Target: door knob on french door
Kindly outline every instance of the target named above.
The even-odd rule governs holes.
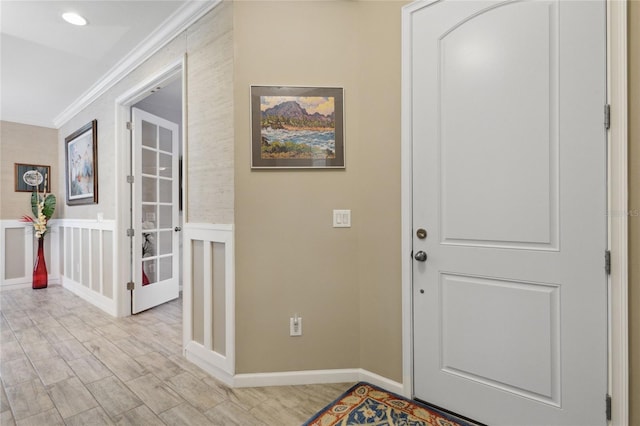
[[[176,226],[174,229],[175,232],[177,232],[181,231],[182,227],[181,229],[181,226]]]
[[[427,260],[427,254],[423,251],[419,251],[414,255],[415,260],[423,262]]]

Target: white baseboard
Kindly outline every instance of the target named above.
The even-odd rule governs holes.
[[[394,381],[372,372],[360,368],[342,369],[314,370],[276,372],[260,373],[234,374],[225,368],[225,358],[221,355],[208,350],[199,343],[192,341],[187,343],[184,349],[185,358],[199,367],[216,379],[221,381],[229,386],[239,388],[315,384],[357,382],[364,381],[401,395],[406,396],[402,384]]]
[[[225,371],[213,362],[212,363],[211,352],[203,348],[198,348],[199,344],[191,341],[184,350],[185,358],[205,371],[218,380],[229,386],[234,387],[234,376]]]
[[[375,385],[387,390],[403,396],[410,399],[412,395],[406,394],[404,384],[394,381],[382,376],[364,369],[360,369],[360,381],[364,381]]]
[[[19,289],[30,288],[32,287],[32,277],[28,277],[25,279],[21,279],[5,280],[0,286],[0,291],[7,291]],[[56,285],[60,284],[60,279],[49,276],[48,279],[48,285]]]
[[[355,382],[365,381],[378,386],[392,392],[402,395],[404,389],[402,384],[391,380],[379,375],[363,369],[356,368],[352,369],[314,370],[267,373],[241,374],[233,375],[233,387],[253,387],[316,384]]]
[[[106,312],[112,316],[117,317],[117,305],[116,301],[108,298],[94,291],[67,277],[63,276],[62,279],[62,283],[63,287],[69,290],[81,298]]]
[[[333,383],[355,382],[359,380],[359,369],[336,369],[334,370],[314,370],[298,371],[280,372],[262,373],[236,374],[234,377],[234,386],[239,387],[253,387],[276,386]]]

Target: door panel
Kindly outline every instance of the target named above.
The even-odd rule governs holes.
[[[414,396],[490,425],[605,425],[607,335],[606,282],[603,259],[606,248],[606,142],[602,113],[605,102],[605,18],[603,1],[442,1],[412,4],[405,11],[410,56],[403,63],[410,68],[411,108],[408,112],[412,139],[413,201],[413,229],[426,228],[427,238],[414,237],[413,250],[428,253],[425,261],[413,260]]]
[[[547,2],[504,4],[486,9],[456,24],[438,39],[439,63],[438,102],[440,134],[442,210],[441,214],[442,236],[445,242],[488,246],[503,245],[529,248],[541,245],[550,246],[552,238],[557,243],[557,182],[554,177],[557,166],[557,94],[558,54],[553,33],[557,25],[556,10]]]
[[[560,338],[558,317],[559,287],[545,284],[448,274],[442,273],[440,277],[440,291],[442,295],[442,371],[509,392],[557,405],[559,397],[559,360]]]
[[[134,250],[134,265],[141,265],[141,268],[135,268],[134,312],[139,312],[178,297],[179,291],[178,263],[179,259],[178,236],[174,229],[179,226],[178,209],[179,172],[178,167],[178,125],[133,107],[132,112],[134,127],[133,137],[134,145],[133,155],[134,169],[134,194],[133,201],[134,247],[142,247]]]

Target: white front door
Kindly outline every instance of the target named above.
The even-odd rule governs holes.
[[[404,10],[405,94],[411,93],[404,129],[411,134],[413,210],[413,299],[414,397],[493,426],[506,425],[605,425],[605,396],[607,389],[607,282],[604,264],[606,245],[606,137],[603,121],[605,99],[605,2],[601,1],[440,1],[411,4]]]
[[[139,109],[132,107],[133,135],[133,169],[134,181],[132,217],[134,233],[133,244],[133,259],[134,271],[133,313],[137,313],[179,297],[179,240],[177,232],[180,228],[178,195],[179,197],[178,125]]]

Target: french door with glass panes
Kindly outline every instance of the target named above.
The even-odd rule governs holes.
[[[178,208],[179,180],[178,125],[139,109],[132,107],[133,137],[132,165],[134,178],[132,204],[132,227],[134,231],[132,256],[134,284],[133,299],[133,313],[137,313],[179,297],[179,241],[177,233],[180,229]]]

